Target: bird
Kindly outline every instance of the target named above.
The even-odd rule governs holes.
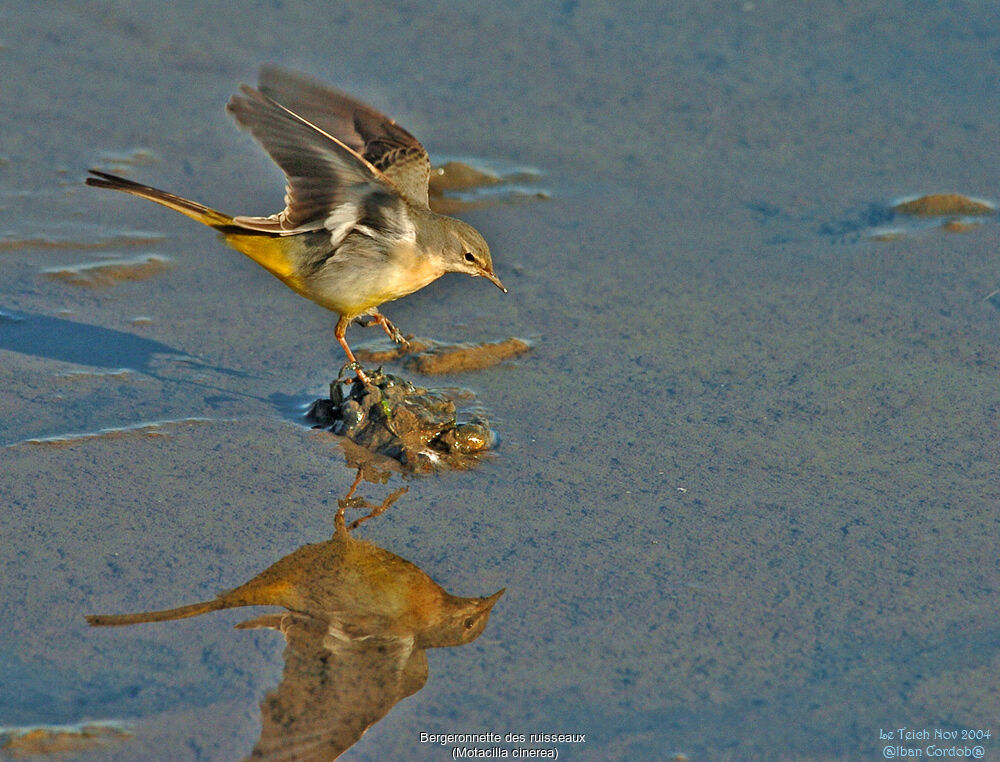
[[[242,84],[226,109],[261,145],[286,175],[285,209],[268,216],[231,216],[194,201],[106,172],[91,168],[86,184],[138,196],[170,208],[218,231],[229,246],[245,254],[299,294],[340,315],[333,332],[359,382],[370,383],[346,339],[346,329],[354,320],[380,325],[394,342],[407,343],[401,332],[379,310],[379,306],[419,290],[446,273],[457,272],[488,279],[504,293],[508,291],[494,271],[489,247],[481,234],[468,223],[433,212],[428,205],[429,157],[419,140],[393,120],[351,96],[303,74],[269,64],[260,68],[257,88]]]

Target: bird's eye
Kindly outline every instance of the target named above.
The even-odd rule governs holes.
[[[472,629],[475,623],[474,617],[469,617],[465,619],[464,624],[465,629]]]
[[[475,258],[473,254],[469,252],[464,253],[464,258],[466,262],[473,263],[475,262]]]

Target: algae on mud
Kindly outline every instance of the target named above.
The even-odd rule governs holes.
[[[405,379],[379,371],[369,372],[370,381],[367,385],[356,379],[347,384],[339,378],[330,384],[330,398],[316,400],[305,416],[316,428],[324,428],[374,453],[397,461],[403,470],[410,473],[435,471],[442,468],[469,469],[495,444],[495,437],[486,420],[474,415],[463,421],[458,420],[454,395],[415,386]]]

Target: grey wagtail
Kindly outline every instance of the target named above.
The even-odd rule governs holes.
[[[261,144],[286,175],[285,209],[268,217],[230,216],[196,202],[95,169],[86,184],[137,195],[172,209],[219,231],[230,246],[245,254],[303,296],[340,315],[334,332],[359,380],[369,382],[345,338],[346,327],[357,318],[369,316],[396,342],[406,341],[398,329],[379,312],[378,306],[423,288],[449,271],[485,277],[506,293],[506,289],[494,272],[489,249],[483,237],[469,224],[432,212],[428,205],[429,157],[420,142],[393,120],[345,94],[305,76],[273,66],[262,67],[257,89],[243,84],[226,108]]]

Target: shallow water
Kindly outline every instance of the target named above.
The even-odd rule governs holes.
[[[284,641],[275,631],[233,631],[238,611],[111,631],[88,629],[84,614],[159,609],[216,596],[305,544],[330,538],[337,504],[355,478],[338,444],[301,424],[302,406],[324,393],[342,363],[330,314],[303,300],[197,225],[150,204],[83,186],[87,167],[107,168],[234,213],[269,214],[282,204],[281,174],[222,111],[228,96],[266,60],[308,71],[384,109],[424,141],[433,158],[459,156],[539,169],[548,200],[480,207],[463,216],[487,238],[508,293],[453,274],[384,310],[403,331],[447,343],[529,338],[533,353],[485,371],[413,381],[472,389],[502,439],[496,456],[476,470],[407,480],[408,494],[356,532],[417,565],[452,594],[477,597],[507,587],[482,637],[465,647],[431,650],[427,685],[372,727],[345,759],[450,759],[452,748],[420,742],[420,733],[586,733],[586,744],[557,744],[561,760],[642,758],[852,760],[881,756],[880,728],[1000,730],[997,505],[1000,312],[989,298],[1000,286],[994,216],[961,234],[892,215],[892,202],[915,194],[956,192],[997,202],[999,17],[987,4],[954,7],[932,2],[867,4],[678,3],[663,11],[582,4],[394,4],[377,12],[318,3],[229,3],[79,3],[46,5],[44,15],[0,7],[0,210],[0,364],[2,415],[0,727],[122,721],[132,736],[78,758],[225,759],[247,756],[260,734],[260,702],[282,677]],[[45,274],[94,262],[169,261],[150,277],[88,286]],[[360,487],[376,503],[404,482]],[[377,330],[350,328],[352,343],[377,339]]]

